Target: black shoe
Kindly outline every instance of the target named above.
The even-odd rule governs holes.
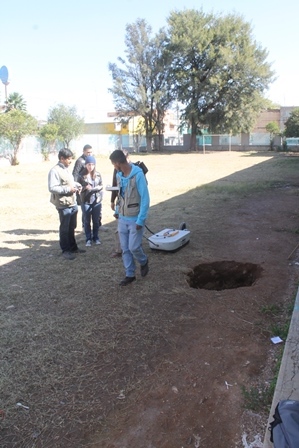
[[[78,249],[76,249],[70,252],[75,253],[86,253],[86,250],[77,248]]]
[[[134,277],[126,277],[118,284],[121,286],[126,286],[136,280],[136,279],[135,275]]]
[[[148,259],[146,263],[146,264],[140,267],[140,272],[142,277],[145,277],[148,273],[149,272]]]
[[[68,251],[64,251],[62,254],[65,259],[70,260],[74,260],[76,257],[73,253]]]

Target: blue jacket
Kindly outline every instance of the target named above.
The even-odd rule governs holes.
[[[121,214],[121,210],[119,210],[119,216],[123,219],[132,221],[135,221],[137,225],[144,226],[147,216],[149,208],[150,202],[148,187],[146,179],[141,168],[131,163],[132,168],[129,176],[125,177],[122,172],[117,172],[117,181],[120,188],[119,193],[122,199],[125,199],[125,195],[126,189],[132,178],[135,177],[135,184],[140,198],[139,211],[137,215],[133,216],[125,216]]]

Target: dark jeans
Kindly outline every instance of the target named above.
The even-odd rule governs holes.
[[[63,252],[70,251],[70,252],[75,251],[78,247],[75,238],[75,231],[77,224],[77,218],[78,208],[76,204],[75,206],[62,209],[58,209],[59,216],[60,222],[59,234],[60,242],[60,246]]]
[[[99,228],[100,226],[99,221],[101,214],[102,207],[102,203],[98,203],[88,204],[84,203],[86,204],[82,204],[82,208],[84,211],[84,228],[86,239],[86,241],[91,240],[95,241],[100,238],[98,236]],[[92,230],[91,227],[91,220],[92,222]]]
[[[85,204],[83,204],[85,203],[81,204],[82,218],[82,228],[84,228],[84,216]],[[102,208],[100,213],[99,220],[99,227],[102,226]]]

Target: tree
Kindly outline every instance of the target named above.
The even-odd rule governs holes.
[[[278,123],[272,121],[267,124],[265,128],[270,135],[270,149],[273,150],[274,146],[274,136],[280,134],[280,129]]]
[[[13,109],[24,111],[26,111],[27,107],[22,95],[16,92],[14,92],[10,94],[5,102],[5,112],[8,112]]]
[[[147,150],[151,149],[152,138],[155,133],[160,136],[163,132],[163,119],[166,111],[173,100],[172,91],[170,87],[170,82],[169,74],[166,68],[170,65],[169,53],[166,50],[167,39],[164,31],[160,30],[156,36],[152,37],[152,29],[145,20],[139,19],[133,24],[126,25],[126,37],[125,39],[127,60],[119,57],[118,60],[122,67],[119,67],[115,64],[109,63],[109,70],[112,74],[113,86],[109,91],[112,93],[116,109],[118,113],[118,117],[127,122],[133,116],[141,116],[144,120],[145,131],[147,144]]]
[[[57,106],[50,109],[48,116],[48,123],[57,125],[57,138],[62,141],[65,147],[69,147],[70,141],[77,138],[83,133],[84,127],[84,119],[77,114],[77,110],[75,106],[71,106],[69,107],[62,104]]]
[[[250,25],[237,15],[218,16],[191,9],[180,12],[171,12],[168,20],[169,50],[172,54],[172,69],[175,89],[178,100],[184,106],[181,119],[191,127],[191,149],[196,149],[196,136],[203,127],[208,127],[209,132],[218,133],[232,132],[234,134],[241,132],[249,132],[253,126],[264,102],[263,94],[272,80],[273,74],[270,68],[270,64],[266,62],[267,52],[263,49],[252,39]]]
[[[133,142],[134,152],[139,152],[139,149],[141,144],[142,138],[145,133],[144,120],[143,118],[139,117],[136,127],[133,126]]]
[[[40,128],[38,133],[39,133],[41,148],[41,152],[45,161],[49,161],[49,156],[55,147],[56,139],[57,141],[58,131],[58,126],[55,124],[51,123],[47,123]]]
[[[2,153],[3,153],[4,157],[8,159],[11,165],[18,165],[18,154],[22,140],[26,136],[35,134],[37,130],[37,120],[26,112],[17,109],[13,109],[5,114],[0,114],[0,135],[4,140],[4,144],[6,143]]]
[[[278,103],[274,103],[272,100],[265,98],[264,101],[264,109],[269,109],[271,110],[276,109],[280,109],[281,107],[282,106]]]
[[[290,114],[289,118],[286,120],[285,125],[285,129],[284,133],[286,137],[299,137],[299,108],[295,108]]]

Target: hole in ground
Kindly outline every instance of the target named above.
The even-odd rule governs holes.
[[[187,275],[190,287],[197,289],[218,290],[233,289],[235,288],[252,286],[256,280],[261,276],[262,268],[258,265],[250,263],[241,263],[233,261],[217,261],[210,263],[200,264],[194,267],[192,272]]]

